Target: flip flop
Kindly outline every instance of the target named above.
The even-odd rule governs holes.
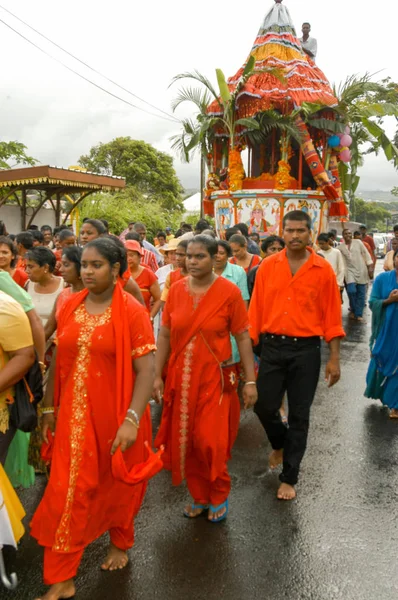
[[[208,520],[213,523],[217,523],[222,521],[226,519],[228,515],[229,507],[228,498],[225,502],[216,507],[212,505],[209,506],[209,509],[214,513],[218,512],[219,511],[224,508],[226,508],[225,512],[222,516],[217,518],[209,519]]]
[[[184,508],[184,516],[191,519],[196,518],[203,515],[205,511],[209,510],[209,505],[205,505],[201,504],[191,503],[190,507],[192,511],[199,509],[203,511],[195,516],[191,516]]]

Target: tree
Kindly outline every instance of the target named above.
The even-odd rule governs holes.
[[[351,211],[352,220],[365,224],[368,228],[385,230],[386,225],[386,221],[391,218],[391,213],[376,202],[367,202],[360,198],[356,197],[353,199]]]
[[[132,186],[150,202],[158,202],[163,208],[173,211],[180,211],[182,207],[181,194],[183,190],[173,166],[173,158],[167,154],[157,150],[152,146],[143,141],[134,140],[129,137],[119,137],[108,143],[101,143],[91,148],[89,154],[80,157],[79,164],[88,170],[105,174],[125,177],[127,186]]]
[[[388,138],[383,128],[383,118],[390,116],[398,117],[398,88],[397,84],[388,79],[377,82],[372,81],[370,74],[366,74],[360,77],[356,75],[348,77],[334,92],[339,102],[335,110],[343,122],[351,127],[351,136],[353,141],[351,147],[351,160],[348,168],[344,163],[340,162],[340,175],[343,188],[352,204],[359,182],[358,169],[363,165],[365,155],[371,153],[377,153],[382,149],[387,160],[393,162],[394,166],[398,169],[398,149],[395,143]]]
[[[8,142],[0,142],[0,169],[9,169],[15,166],[22,165],[27,165],[34,166],[37,162],[37,160],[30,156],[26,154],[27,147],[23,144],[19,142],[13,141]]]
[[[158,230],[163,230],[167,226],[177,228],[181,218],[181,212],[171,212],[163,207],[159,202],[152,200],[150,206],[150,211],[148,208],[148,200],[135,188],[130,186],[120,192],[112,193],[98,193],[90,196],[82,202],[79,208],[79,219],[80,224],[84,218],[104,219],[108,220],[110,231],[117,235],[123,232],[131,221],[143,221],[147,227],[148,237],[153,238],[156,234]]]

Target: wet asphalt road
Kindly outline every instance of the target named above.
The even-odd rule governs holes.
[[[240,430],[230,467],[233,483],[230,499],[230,515],[224,523],[215,526],[202,519],[188,521],[181,514],[188,496],[184,487],[171,488],[169,473],[163,472],[150,483],[145,502],[136,522],[136,542],[128,569],[115,573],[101,573],[99,565],[105,554],[107,541],[105,537],[92,544],[86,552],[77,581],[77,599],[82,600],[152,600],[158,598],[162,600],[330,600],[397,600],[398,582],[396,571],[398,545],[397,514],[398,486],[398,422],[390,421],[381,405],[363,398],[364,381],[369,355],[367,343],[370,329],[370,312],[366,311],[367,324],[351,324],[344,316],[347,335],[342,351],[342,381],[329,391],[321,378],[313,408],[308,448],[302,467],[297,500],[291,503],[278,502],[275,497],[278,484],[277,474],[269,472],[266,461],[269,447],[262,429],[253,413],[242,413]],[[14,593],[0,589],[0,598],[31,600],[42,592],[41,576],[42,550],[26,535],[16,558],[16,569],[21,583]],[[20,494],[30,517],[38,502],[44,483],[40,478],[34,488]],[[154,424],[158,424],[159,412],[154,408]]]

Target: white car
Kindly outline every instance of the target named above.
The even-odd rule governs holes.
[[[387,241],[387,237],[381,234],[374,234],[373,237],[375,245],[375,251],[376,257],[380,258],[384,258],[386,253]]]

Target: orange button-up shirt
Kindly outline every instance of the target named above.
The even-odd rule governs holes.
[[[253,341],[257,345],[260,333],[269,333],[294,337],[306,337],[319,336],[325,338],[326,342],[330,342],[333,338],[345,336],[342,324],[341,298],[333,269],[325,259],[317,255],[313,250],[309,249],[311,255],[305,264],[292,276],[285,249],[272,257],[264,259],[258,269],[254,289],[249,308],[250,334]]]

